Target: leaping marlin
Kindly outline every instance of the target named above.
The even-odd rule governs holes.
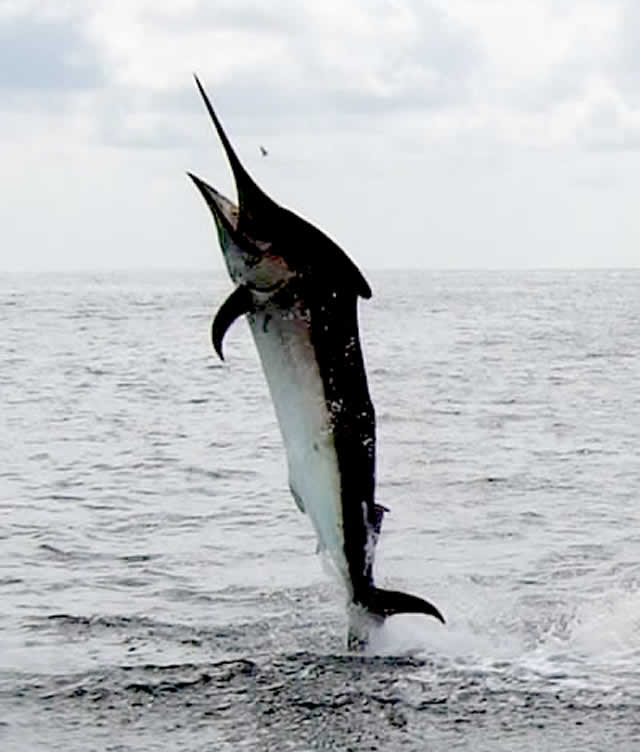
[[[310,517],[321,550],[325,550],[346,587],[349,599],[349,648],[365,647],[371,626],[396,613],[424,613],[445,622],[437,607],[415,595],[375,587],[373,577],[373,556],[385,508],[374,503],[375,469],[375,414],[370,398],[358,331],[357,298],[369,298],[372,290],[355,264],[332,240],[311,224],[269,198],[252,179],[239,160],[197,76],[196,83],[231,166],[238,194],[237,206],[195,175],[189,173],[212,213],[224,258],[235,289],[216,314],[211,329],[212,344],[221,359],[223,338],[230,325],[241,315],[247,316],[273,402],[287,455],[290,489],[298,508]]]

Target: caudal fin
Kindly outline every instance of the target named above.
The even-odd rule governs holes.
[[[371,587],[367,592],[365,597],[351,604],[349,611],[349,623],[347,639],[348,650],[359,651],[367,649],[372,632],[381,626],[382,622],[388,617],[400,613],[418,613],[432,616],[444,624],[445,620],[439,610],[431,603],[419,597],[406,593]]]
[[[431,603],[417,596],[402,592],[372,587],[367,596],[366,603],[362,604],[366,609],[376,616],[383,619],[398,613],[420,613],[432,616],[444,624],[445,620],[440,611]]]

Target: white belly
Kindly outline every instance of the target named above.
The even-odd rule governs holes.
[[[303,311],[295,309],[289,311],[268,307],[248,316],[250,325],[270,391],[286,450],[290,485],[297,502],[311,519],[321,548],[326,550],[345,582],[349,582],[348,566],[345,558],[340,476],[329,412],[327,408],[323,384],[310,337],[310,328]]]

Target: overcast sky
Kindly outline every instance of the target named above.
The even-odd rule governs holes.
[[[184,172],[190,170],[233,197],[231,176],[194,85],[191,73],[198,72],[240,156],[257,181],[275,200],[311,220],[338,242],[362,268],[399,267],[466,268],[638,266],[640,261],[640,2],[634,0],[151,0],[59,0],[0,0],[0,270],[148,267],[223,268],[208,209]]]

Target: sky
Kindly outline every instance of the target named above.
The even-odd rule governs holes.
[[[243,162],[266,193],[326,231],[362,268],[574,268],[639,266],[640,257],[640,4],[635,0],[274,0],[57,0],[0,0],[0,271],[168,268],[223,269],[222,260],[209,212],[185,172],[192,171],[230,197],[235,197],[230,171],[193,82],[197,72]]]

